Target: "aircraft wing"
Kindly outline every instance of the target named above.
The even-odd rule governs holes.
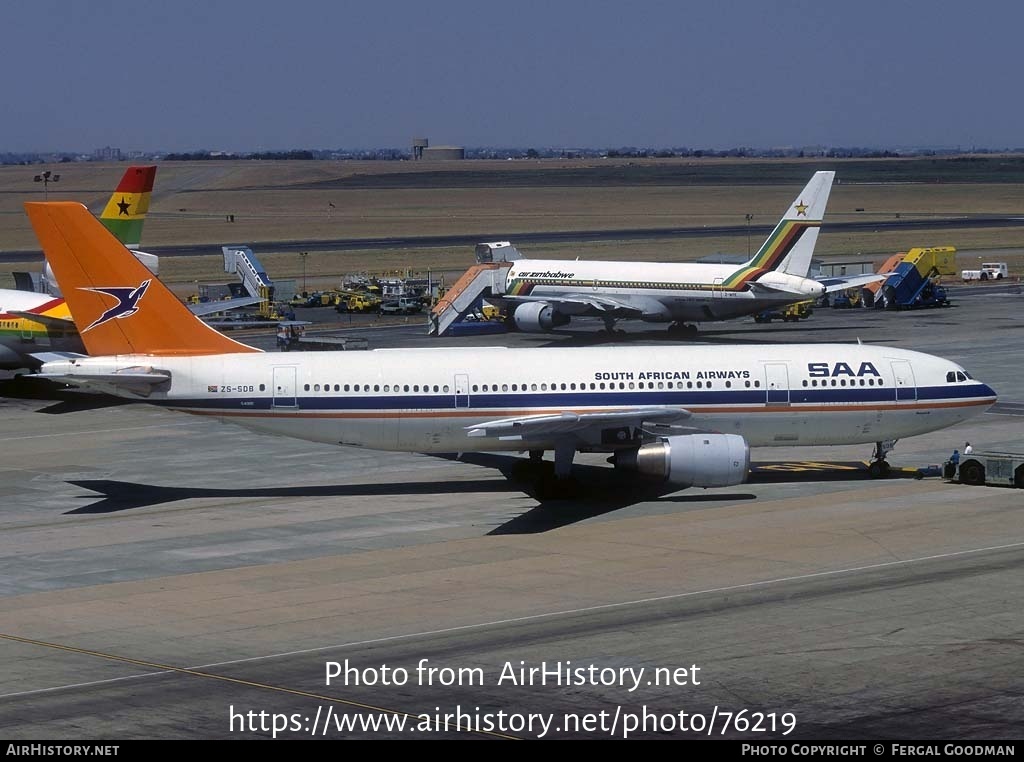
[[[69,318],[63,318],[41,315],[30,312],[12,310],[7,314],[12,314],[24,319],[29,320],[45,326],[65,330],[75,329],[74,321]]]
[[[866,275],[822,278],[817,281],[826,287],[826,293],[830,293],[885,280],[888,278],[888,274],[865,274]]]
[[[601,411],[578,413],[570,411],[508,418],[485,422],[466,427],[467,435],[471,437],[489,437],[504,440],[523,440],[538,439],[554,435],[583,434],[586,430],[611,426],[642,426],[647,423],[658,424],[670,424],[690,417],[691,413],[685,409],[665,407],[652,407],[617,411]]]
[[[241,307],[249,306],[260,303],[263,299],[256,297],[239,297],[228,300],[217,301],[188,305],[189,310],[195,315],[200,317],[206,315],[222,312]]]
[[[602,314],[609,313],[640,315],[642,310],[631,304],[604,295],[592,294],[569,293],[558,295],[516,296],[502,295],[494,298],[511,302],[541,302],[552,305],[567,314],[579,314],[585,308]]]

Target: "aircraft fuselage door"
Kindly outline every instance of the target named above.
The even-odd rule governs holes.
[[[723,278],[719,277],[716,277],[713,282],[712,287],[712,297],[722,297],[723,293]]]
[[[296,377],[297,371],[295,366],[274,366],[273,371],[273,396],[272,407],[297,407],[296,389],[297,385]]]
[[[465,408],[469,407],[469,383],[467,374],[456,374],[454,378],[455,404],[455,408]]]
[[[783,363],[766,363],[765,367],[766,383],[766,401],[768,405],[790,405],[790,397],[787,365]]]
[[[909,361],[901,360],[891,362],[893,371],[896,390],[896,399],[898,403],[904,403],[915,402],[917,399],[917,393],[916,384],[911,366]]]

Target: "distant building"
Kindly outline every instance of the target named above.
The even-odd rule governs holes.
[[[96,149],[93,153],[93,160],[98,161],[120,161],[122,157],[120,148],[107,147]]]
[[[427,138],[414,138],[412,142],[412,156],[413,160],[461,160],[465,159],[465,148],[457,146],[438,146],[430,147],[429,142]]]
[[[422,150],[422,159],[435,161],[442,160],[463,160],[465,157],[465,151],[464,147],[448,146],[436,146],[434,147],[427,147]]]

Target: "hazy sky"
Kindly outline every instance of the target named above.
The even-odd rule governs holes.
[[[703,2],[545,0],[396,2],[331,0],[155,1],[12,0],[2,7],[0,151],[93,149],[107,144],[124,149],[210,150],[407,146],[413,136],[428,136],[434,145],[600,147],[627,146],[766,147],[790,145],[1024,147],[1024,2],[876,2],[715,0]]]

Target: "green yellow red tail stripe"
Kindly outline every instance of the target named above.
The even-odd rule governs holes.
[[[132,166],[127,169],[116,189],[102,212],[100,220],[124,245],[130,248],[137,247],[141,239],[141,234],[145,217],[148,210],[157,167],[153,166]]]
[[[728,277],[722,284],[723,289],[741,289],[751,280],[766,272],[777,269],[800,239],[807,229],[821,227],[821,221],[809,220],[782,220],[749,263]]]

